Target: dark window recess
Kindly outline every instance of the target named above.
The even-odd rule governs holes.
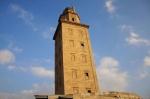
[[[85,46],[84,43],[81,43],[81,46],[84,47]]]
[[[72,21],[75,21],[74,17],[73,19],[72,17]]]
[[[86,80],[89,79],[89,73],[85,73],[85,78]]]
[[[88,73],[84,73],[86,74],[84,75],[88,77],[90,75]]]
[[[91,93],[91,90],[88,90],[88,93]]]

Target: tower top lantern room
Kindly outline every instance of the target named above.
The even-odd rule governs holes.
[[[65,8],[63,12],[60,16],[59,21],[68,21],[78,23],[80,23],[80,19],[79,15],[78,15],[73,7],[69,7]]]

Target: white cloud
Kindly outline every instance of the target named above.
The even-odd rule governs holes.
[[[17,47],[15,47],[12,49],[16,52],[22,52],[23,50],[23,49],[16,46]]]
[[[34,26],[33,21],[34,17],[31,13],[27,11],[19,5],[15,4],[11,4],[10,6],[11,10],[17,14],[18,18],[22,19],[27,25],[31,26],[34,31],[37,31],[37,28]]]
[[[0,92],[0,99],[35,99],[34,95],[37,94],[42,94],[46,95],[50,94],[54,94],[54,84],[46,83],[48,82],[45,82],[41,83],[35,83],[33,84],[31,89],[25,89],[19,92],[14,93],[10,93]]]
[[[21,91],[21,93],[26,94],[54,94],[54,85],[53,84],[43,83],[35,83],[34,85],[33,83],[32,89],[25,90]]]
[[[114,0],[106,0],[105,5],[106,8],[109,13],[111,14],[115,13],[116,9],[115,5],[113,4],[114,2]]]
[[[14,62],[15,60],[15,56],[11,51],[7,49],[2,49],[4,50],[0,50],[0,64],[9,64]]]
[[[24,50],[23,49],[15,45],[13,41],[10,41],[8,45],[8,48],[14,51],[15,52],[20,53]]]
[[[52,39],[52,37],[54,33],[56,28],[52,27],[48,28],[50,29],[45,29],[47,30],[43,32],[42,35],[44,39],[48,39],[48,40]]]
[[[12,65],[8,65],[8,70],[13,71],[24,72],[26,72],[30,69],[24,66],[20,66]]]
[[[124,24],[120,26],[121,30],[121,31],[126,32],[132,32],[134,30],[133,27],[134,26]]]
[[[37,67],[33,66],[35,67],[31,67],[31,72],[35,75],[39,77],[49,77],[53,78],[54,76],[54,71],[53,70],[49,70],[41,66],[35,66]]]
[[[0,99],[35,99],[33,95],[28,95],[17,93],[10,93],[0,92]]]
[[[111,57],[105,57],[101,59],[100,62],[100,63],[97,70],[98,70],[98,77],[100,77],[99,80],[100,78],[100,83],[102,90],[106,90],[104,91],[108,90],[119,91],[125,90],[125,88],[126,88],[128,84],[128,80],[127,77],[128,77],[127,73],[120,70],[119,67],[119,62],[115,59]]]
[[[130,35],[125,39],[128,44],[136,46],[143,45],[149,46],[150,44],[150,40],[143,38],[137,33],[135,31],[133,27],[134,26],[124,24],[120,26],[121,30],[121,31],[126,32]]]
[[[150,54],[150,50],[146,53],[148,53],[149,56]]]
[[[15,70],[16,68],[16,66],[14,65],[9,65],[8,68],[10,70]]]
[[[149,66],[150,68],[150,56],[146,56],[144,59],[144,64],[145,66]]]
[[[139,79],[144,79],[145,78],[149,75],[147,71],[145,69],[144,71],[140,73],[139,77],[141,78]]]
[[[51,59],[49,58],[45,59],[44,60],[45,63],[50,63],[51,61]]]
[[[33,62],[36,63],[41,64],[45,64],[54,65],[53,61],[48,57],[49,58],[37,58],[33,59]]]
[[[129,36],[130,37],[126,38],[127,43],[131,45],[137,45],[135,46],[140,45],[150,45],[150,40],[148,40],[139,36],[138,34],[134,32],[130,32]]]

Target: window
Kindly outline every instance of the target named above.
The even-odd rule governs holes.
[[[73,23],[75,20],[73,17],[72,19]]]
[[[86,62],[87,61],[86,56],[87,55],[81,55],[82,62]]]
[[[88,93],[91,93],[91,90],[88,90]]]
[[[87,72],[85,72],[84,75],[85,80],[88,80],[89,78],[89,73]]]
[[[85,46],[84,42],[81,42],[80,44],[83,49]]]
[[[77,78],[77,70],[72,70],[72,78],[75,79]]]
[[[75,54],[71,54],[71,61],[75,61]]]
[[[91,88],[86,88],[87,93],[91,94],[92,93]]]
[[[69,44],[71,48],[74,47],[74,40],[69,40]]]
[[[73,93],[76,94],[80,93],[79,92],[79,88],[78,87],[74,87],[73,89]]]

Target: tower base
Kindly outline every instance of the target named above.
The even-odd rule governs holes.
[[[84,95],[77,94],[75,95],[35,95],[35,99],[143,99],[141,97],[133,93],[121,92],[105,92],[101,95],[89,95],[91,94],[87,95],[88,94]]]

